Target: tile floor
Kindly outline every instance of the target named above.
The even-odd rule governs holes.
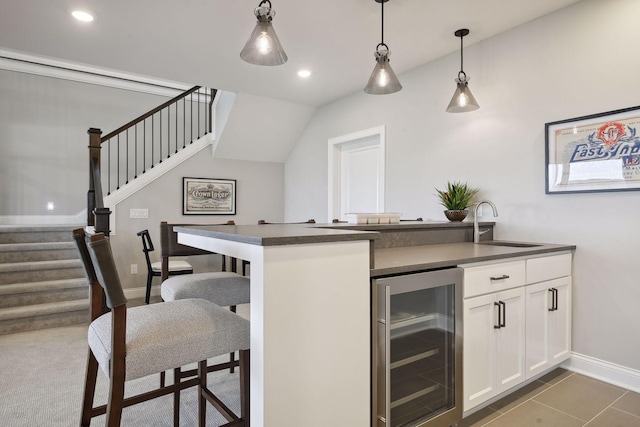
[[[475,413],[458,423],[458,427],[577,427],[581,426],[592,427],[640,427],[640,394],[559,368],[504,398]]]

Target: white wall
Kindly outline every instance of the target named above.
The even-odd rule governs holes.
[[[318,109],[285,164],[285,218],[327,218],[327,139],[383,124],[387,124],[386,185],[386,211],[401,212],[406,216],[443,220],[442,210],[433,194],[435,187],[443,187],[448,180],[464,180],[481,189],[481,197],[494,201],[499,209],[495,238],[558,243],[576,244],[574,290],[573,351],[638,370],[640,366],[640,277],[635,270],[640,249],[640,230],[637,219],[640,208],[640,192],[545,195],[544,123],[639,105],[640,99],[637,77],[640,61],[636,48],[640,43],[640,36],[632,18],[640,16],[640,3],[636,0],[586,0],[480,43],[473,44],[473,27],[465,42],[465,70],[471,78],[470,87],[482,108],[474,112],[450,115],[444,111],[456,87],[453,81],[459,69],[459,52],[398,76],[405,89],[396,94],[376,97],[359,92]]]
[[[88,150],[89,136],[86,131],[91,127],[100,128],[106,134],[167,100],[166,97],[12,71],[0,70],[0,216],[38,215],[43,216],[74,215],[86,208],[86,195],[88,188]],[[55,203],[55,211],[46,211],[46,204],[50,201]]]
[[[160,261],[160,243],[159,226],[161,221],[185,224],[220,224],[232,219],[238,224],[256,224],[258,220],[283,221],[283,205],[284,165],[280,163],[257,162],[211,158],[210,149],[204,149],[200,152],[150,184],[142,190],[117,205],[115,214],[117,226],[116,234],[111,237],[119,273],[124,287],[128,288],[145,286],[147,274],[141,239],[135,234],[144,229],[148,229],[156,250],[152,257],[152,261]],[[236,215],[182,215],[182,177],[235,179],[237,192],[236,207]],[[197,273],[220,269],[220,256],[198,256],[188,258]],[[129,213],[131,208],[144,208],[149,210],[149,219],[129,219]],[[133,276],[130,272],[130,264],[138,264],[138,274]],[[159,279],[154,279],[155,286],[160,283]]]
[[[88,188],[88,127],[100,127],[105,134],[166,101],[166,97],[13,71],[0,70],[0,222],[8,217],[35,216],[39,218],[65,218],[55,224],[74,217],[86,207],[86,195]],[[124,288],[146,286],[146,270],[141,241],[136,233],[145,228],[149,230],[159,252],[159,222],[164,221],[176,223],[222,223],[232,219],[239,224],[257,223],[259,219],[281,222],[284,218],[284,164],[280,162],[261,162],[214,158],[210,146],[189,159],[119,204],[115,212],[117,229],[112,241],[119,271]],[[224,178],[237,180],[236,216],[205,215],[199,216],[182,216],[182,177]],[[219,269],[220,256],[190,258],[196,270]],[[129,208],[149,208],[149,219],[129,219]],[[234,97],[228,94],[219,114],[229,109]],[[46,201],[53,201],[57,208],[52,212],[46,211]],[[242,135],[226,139],[226,144],[235,145]],[[130,264],[138,264],[138,275],[130,275]],[[157,251],[153,261],[161,260]],[[218,123],[218,132],[224,123]]]

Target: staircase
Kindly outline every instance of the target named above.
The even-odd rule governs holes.
[[[0,230],[0,335],[88,322],[88,285],[71,236],[72,229],[79,226],[11,226],[1,225]]]

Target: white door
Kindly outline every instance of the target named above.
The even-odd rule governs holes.
[[[530,378],[543,371],[550,366],[548,344],[548,322],[549,318],[548,313],[548,309],[550,306],[550,293],[547,281],[537,284],[526,286],[526,360],[527,378]]]
[[[345,220],[346,213],[369,213],[384,212],[384,165],[385,151],[384,138],[385,130],[384,126],[378,127],[330,139],[329,144],[329,186],[328,221],[335,219]]]
[[[556,293],[556,305],[554,311],[548,311],[549,319],[549,331],[548,335],[549,341],[549,359],[552,364],[557,364],[566,359],[570,356],[571,346],[571,276],[566,277],[554,280],[549,283]]]
[[[532,377],[552,366],[557,364],[566,359],[570,356],[571,342],[571,276],[561,278],[526,286],[526,356],[527,378]]]
[[[525,380],[525,293],[523,287],[517,288],[497,293],[497,302],[502,305],[501,312],[500,328],[495,330],[497,334],[496,365],[497,380],[496,385],[496,393],[500,393]]]
[[[463,300],[463,338],[464,342],[463,353],[463,411],[466,411],[496,395],[496,374],[495,370],[496,362],[496,335],[494,327],[499,321],[495,304],[495,294],[490,294]]]

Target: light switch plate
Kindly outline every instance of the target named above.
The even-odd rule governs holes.
[[[133,275],[138,273],[138,265],[136,264],[131,264],[130,267],[130,273]]]
[[[132,208],[131,210],[130,208],[130,218],[133,219],[143,219],[148,218],[148,209],[142,209],[138,208],[136,209]]]

